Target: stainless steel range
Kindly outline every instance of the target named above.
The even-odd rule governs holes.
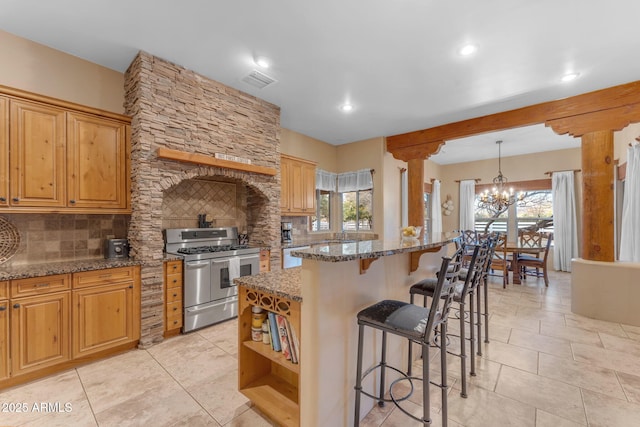
[[[187,332],[229,319],[237,316],[238,305],[237,286],[233,284],[233,279],[242,276],[258,274],[259,270],[259,255],[260,249],[238,244],[238,233],[236,227],[216,228],[166,229],[164,232],[166,253],[182,255],[184,259],[184,317],[183,332]]]

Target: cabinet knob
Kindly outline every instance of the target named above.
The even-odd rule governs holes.
[[[133,289],[134,286],[133,285],[129,285],[128,287],[129,289]]]
[[[0,311],[5,311],[6,310],[6,306],[0,306]]]
[[[8,200],[4,197],[0,197],[0,202],[5,202]]]
[[[177,283],[177,279],[173,279],[173,283]]]
[[[11,200],[14,202],[19,202],[19,198],[15,197]]]
[[[69,203],[74,204],[77,202],[73,199],[72,198],[69,202]]]
[[[173,297],[177,297],[177,293],[175,293],[174,292]]]
[[[13,305],[13,308],[17,309],[20,308],[20,304],[17,303]]]
[[[177,307],[175,307],[174,306],[173,311],[177,311]]]

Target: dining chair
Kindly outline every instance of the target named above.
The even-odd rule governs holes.
[[[511,265],[506,248],[506,243],[507,235],[500,233],[496,238],[495,251],[494,251],[490,261],[490,273],[487,275],[502,277],[503,281],[503,287],[504,289],[509,282],[508,274]],[[501,273],[497,275],[496,270]]]
[[[553,233],[539,233],[544,241],[546,237],[546,243],[542,258],[541,259],[537,253],[536,256],[528,254],[521,254],[518,258],[518,265],[520,269],[520,273],[523,279],[526,279],[527,275],[539,277],[543,277],[545,282],[545,286],[548,286],[547,260],[551,243],[553,239]],[[541,269],[543,273],[539,273]]]

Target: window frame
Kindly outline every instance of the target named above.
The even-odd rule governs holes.
[[[340,197],[341,226],[341,231],[344,232],[352,231],[354,232],[369,231],[373,231],[374,211],[374,193],[373,188],[363,190],[358,190],[342,192],[338,193]],[[354,193],[356,194],[355,201],[356,209],[355,230],[345,229],[344,210],[344,194]],[[360,211],[358,207],[360,206],[360,192],[371,192],[371,207],[370,211],[371,217],[369,221],[369,228],[365,229],[360,229]]]

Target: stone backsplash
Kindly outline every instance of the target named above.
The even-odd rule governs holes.
[[[96,215],[74,214],[21,214],[4,214],[3,217],[19,229],[20,237],[20,244],[15,255],[1,265],[4,267],[49,262],[67,261],[79,259],[104,258],[104,241],[108,238],[126,238],[129,225],[129,215]]]

